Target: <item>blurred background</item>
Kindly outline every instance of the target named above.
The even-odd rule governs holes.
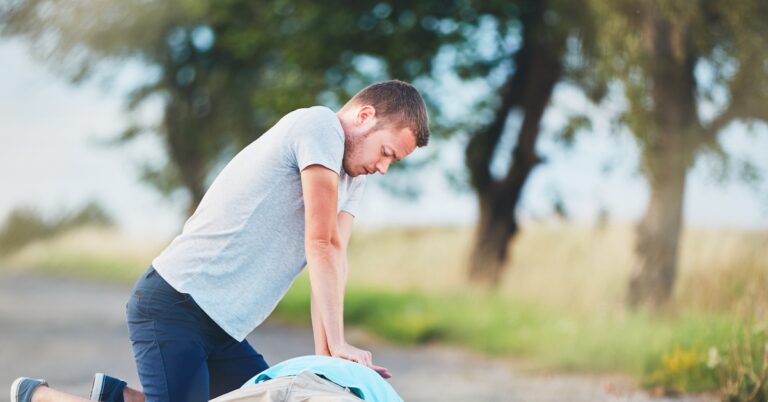
[[[524,359],[532,370],[590,373],[623,373],[657,394],[711,391],[726,401],[768,399],[768,322],[764,316],[768,295],[768,3],[761,0],[648,0],[378,1],[106,0],[1,0],[0,15],[0,272],[31,273],[131,284],[180,229],[216,175],[234,155],[292,109],[320,104],[337,110],[353,94],[372,82],[395,78],[412,82],[428,100],[433,138],[386,176],[371,177],[351,245],[346,321],[394,343],[416,345],[438,343],[498,356]],[[308,323],[308,282],[302,276],[275,313],[286,320]]]

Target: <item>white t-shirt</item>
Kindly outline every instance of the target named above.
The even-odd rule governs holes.
[[[197,304],[223,329],[240,342],[271,313],[306,263],[304,244],[304,205],[300,172],[309,165],[320,164],[339,174],[339,209],[355,214],[364,189],[365,177],[349,177],[342,167],[344,148],[344,133],[336,114],[326,107],[317,106],[296,110],[286,115],[268,131],[236,155],[215,179],[192,216],[185,223],[182,231],[152,263],[157,272],[177,291],[190,294]]]

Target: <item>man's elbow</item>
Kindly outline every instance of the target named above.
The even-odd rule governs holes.
[[[341,242],[338,236],[330,236],[332,237],[318,238],[309,238],[305,240],[305,245],[307,256],[314,255],[322,256],[323,255],[336,255],[341,252],[342,248]]]

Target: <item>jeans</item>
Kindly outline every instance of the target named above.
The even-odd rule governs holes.
[[[172,287],[150,266],[137,282],[126,306],[128,328],[140,380],[147,402],[159,401],[188,402],[206,401],[238,388],[249,379],[269,367],[263,357],[246,341],[238,342],[217,325],[197,304],[189,294],[180,293]]]

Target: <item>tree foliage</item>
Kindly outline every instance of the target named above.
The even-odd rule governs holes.
[[[156,133],[162,138],[169,160],[163,166],[146,166],[142,176],[166,194],[182,186],[191,194],[190,208],[194,208],[202,197],[214,167],[255,139],[290,110],[319,103],[336,106],[373,79],[390,77],[412,80],[429,72],[435,55],[442,45],[461,38],[456,26],[446,28],[441,22],[449,15],[456,21],[474,19],[462,2],[444,1],[415,3],[405,2],[342,2],[278,1],[134,0],[16,0],[0,10],[2,34],[24,38],[30,42],[36,54],[55,70],[78,84],[95,72],[104,71],[126,61],[138,61],[151,73],[126,99],[126,107],[133,111],[151,99],[161,99],[163,109],[162,120],[155,126],[145,126],[137,120],[122,132],[119,141],[128,141],[145,133]]]
[[[653,77],[663,74],[674,74],[674,67],[669,63],[678,63],[689,76],[680,79],[692,79],[694,100],[700,105],[707,102],[717,110],[713,115],[702,116],[698,108],[690,111],[689,116],[691,128],[687,142],[692,154],[703,150],[725,155],[717,136],[733,121],[768,120],[768,108],[762,107],[768,100],[768,44],[764,39],[768,33],[768,26],[764,22],[768,12],[768,3],[757,0],[733,2],[719,0],[681,1],[632,0],[614,1],[592,0],[591,3],[600,22],[593,71],[605,79],[621,81],[629,105],[622,118],[645,150],[651,151],[662,131],[658,117],[654,115],[657,105],[652,92],[660,87]],[[650,52],[654,41],[669,41],[669,59],[660,59]]]

